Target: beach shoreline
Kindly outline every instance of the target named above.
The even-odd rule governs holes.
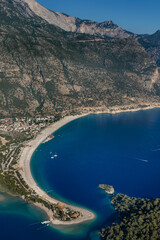
[[[23,148],[20,159],[19,158],[18,166],[20,170],[21,175],[30,188],[34,190],[38,196],[52,204],[56,204],[60,202],[62,202],[55,198],[50,196],[38,186],[33,177],[31,172],[30,163],[32,155],[37,148],[48,136],[52,134],[57,130],[68,123],[78,118],[85,116],[87,114],[82,114],[84,115],[68,116],[52,124],[48,127],[46,129],[42,130],[40,134],[38,134],[36,138],[27,143],[25,147]],[[87,221],[93,220],[95,218],[95,214],[85,209],[65,203],[64,203],[66,207],[68,207],[76,211],[80,212],[81,216],[76,219],[69,221],[60,221],[56,219],[54,219],[54,224],[62,225],[66,225],[82,223],[82,222]],[[44,206],[40,203],[34,203],[35,206],[39,207],[46,212],[50,220],[53,216],[53,212],[46,207]]]
[[[160,108],[160,105],[156,104],[158,105],[150,105],[143,108],[138,107],[134,109],[129,109],[131,108],[125,109],[119,108],[112,110],[108,109],[105,111],[90,111],[86,113],[83,113],[79,115],[69,116],[67,116],[56,122],[55,122],[46,128],[41,131],[36,137],[36,138],[28,142],[22,150],[21,155],[18,162],[18,166],[20,170],[21,175],[30,188],[34,190],[38,196],[52,204],[56,204],[60,202],[62,202],[55,198],[50,196],[38,186],[38,185],[35,181],[32,175],[30,165],[31,158],[34,152],[40,144],[44,142],[48,137],[49,136],[62,127],[68,123],[76,119],[86,116],[90,114],[97,114],[106,113],[113,114],[125,112],[131,112],[150,109],[156,108]],[[86,209],[75,206],[65,203],[64,203],[66,207],[68,207],[76,211],[80,212],[80,216],[76,219],[69,221],[61,221],[54,219],[54,224],[61,225],[65,225],[76,224],[95,219],[95,215],[93,212],[89,211]],[[39,207],[43,210],[45,211],[49,218],[53,218],[53,212],[46,207],[44,206],[40,203],[34,203],[35,206]]]

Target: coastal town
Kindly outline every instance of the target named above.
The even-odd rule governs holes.
[[[46,117],[32,117],[14,118],[8,118],[0,119],[0,133],[3,132],[11,133],[16,131],[22,133],[24,133],[30,137],[33,136],[38,133],[41,129],[45,128],[48,124],[52,123],[55,121],[55,117],[53,116],[48,116]]]
[[[29,140],[35,137],[40,131],[48,126],[56,120],[57,119],[53,116],[49,116],[43,117],[36,116],[36,117],[10,118],[6,118],[0,119],[0,169],[3,171],[8,171],[11,164],[16,161],[18,153],[24,142]]]

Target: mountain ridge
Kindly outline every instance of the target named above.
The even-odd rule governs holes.
[[[48,23],[53,24],[61,28],[66,31],[76,32],[81,33],[92,34],[105,37],[119,37],[124,38],[134,34],[128,32],[128,31],[124,30],[117,25],[115,24],[111,21],[105,21],[101,23],[89,20],[83,20],[79,18],[75,17],[72,17],[66,14],[50,10],[44,7],[40,4],[34,0],[15,0],[18,2],[25,2],[29,7],[32,11],[40,17],[46,20]]]
[[[151,57],[152,59],[156,61],[158,67],[159,66],[160,68],[160,37],[159,30],[153,34],[149,35],[150,34],[141,34],[143,35],[135,34],[133,33],[123,29],[116,24],[114,24],[111,20],[102,22],[100,23],[95,21],[87,20],[83,20],[79,18],[75,17],[72,17],[66,14],[54,11],[49,10],[44,7],[38,3],[34,0],[17,0],[15,1],[25,2],[30,8],[33,12],[43,19],[44,19],[49,23],[59,27],[64,30],[70,32],[83,33],[93,35],[104,38],[108,37],[115,38],[132,38],[138,41],[145,49]],[[152,45],[153,41],[155,42],[154,46]],[[156,42],[155,39],[155,35],[156,37]],[[148,40],[151,39],[151,41]],[[147,45],[149,44],[150,46]]]
[[[116,24],[111,20],[107,20],[102,22],[98,22],[91,20],[85,19],[81,19],[77,17],[71,16],[65,13],[62,13],[45,8],[44,6],[40,4],[35,0],[14,0],[17,2],[21,3],[26,3],[33,13],[45,20],[49,23],[59,27],[64,30],[67,31],[83,33],[89,34],[93,35],[93,34],[106,37],[108,36],[111,37],[121,37],[119,38],[133,37],[134,39],[138,36],[144,36],[142,37],[148,36],[152,36],[157,34],[160,33],[160,29],[158,29],[155,33],[151,34],[140,34],[132,33],[131,31],[125,30]],[[92,29],[93,33],[89,33],[89,29],[81,29],[81,27],[76,25],[83,24],[81,23],[85,23],[88,25],[101,27],[100,26],[107,28],[105,33],[104,29],[101,33]],[[111,36],[109,31],[111,28],[119,30],[120,32],[124,34],[113,34],[113,36]],[[62,25],[60,24],[63,23]]]
[[[159,70],[155,62],[138,42],[131,38],[105,38],[79,33],[71,32],[67,32],[56,26],[48,23],[48,22],[35,14],[23,1],[17,0],[2,0],[0,3],[0,64],[0,116],[16,116],[42,114],[40,115],[55,114],[65,112],[71,113],[77,109],[102,107],[105,109],[113,107],[123,107],[136,104],[139,105],[158,103],[160,99],[160,77]]]

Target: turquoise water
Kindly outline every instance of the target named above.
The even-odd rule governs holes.
[[[2,233],[3,239],[10,239],[11,231],[13,239],[21,239],[24,233],[23,239],[33,238],[40,239],[46,239],[65,240],[69,239],[84,240],[93,240],[98,239],[97,233],[106,223],[110,224],[116,217],[114,210],[110,204],[110,199],[102,190],[98,188],[98,184],[103,183],[113,185],[116,191],[124,193],[130,196],[143,197],[160,197],[159,185],[160,181],[159,171],[160,167],[160,110],[154,109],[155,110],[142,111],[131,113],[123,113],[114,115],[110,114],[89,115],[85,117],[72,121],[54,133],[55,138],[47,143],[40,145],[33,155],[31,163],[31,167],[34,177],[40,186],[51,195],[59,198],[64,201],[85,207],[96,213],[96,219],[92,222],[69,227],[58,227],[54,229],[49,227],[41,228],[40,221],[47,218],[43,213],[34,208],[18,199],[5,201],[6,207],[0,204],[0,223],[3,227]],[[56,153],[59,156],[51,160],[51,155]]]

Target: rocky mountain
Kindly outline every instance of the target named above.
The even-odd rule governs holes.
[[[21,4],[27,4],[32,11],[38,16],[45,20],[49,23],[59,27],[64,30],[74,32],[83,33],[100,36],[105,37],[116,37],[125,38],[133,35],[135,34],[129,33],[130,32],[124,30],[117,25],[115,24],[111,21],[107,21],[100,23],[88,20],[82,20],[78,18],[69,16],[65,14],[57,12],[51,11],[47,9],[34,0],[16,0],[17,2],[21,2]]]
[[[124,107],[130,105],[137,104],[141,105],[160,101],[160,79],[159,70],[155,62],[138,42],[133,39],[126,38],[120,39],[105,38],[79,33],[66,32],[55,25],[51,24],[43,18],[37,15],[29,6],[26,1],[18,0],[1,0],[0,5],[0,112],[1,116],[33,115],[36,114],[53,114],[65,111],[69,112],[78,111],[85,107],[93,108],[98,107],[106,108],[116,106]]]

